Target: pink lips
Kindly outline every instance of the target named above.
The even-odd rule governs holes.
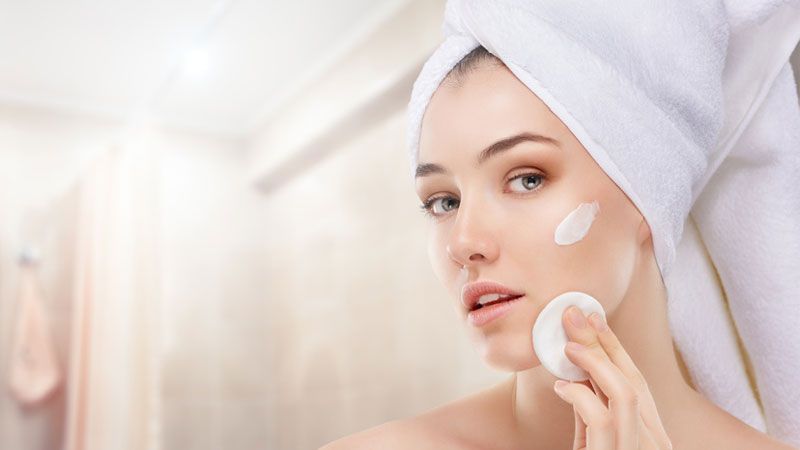
[[[515,305],[521,301],[525,296],[517,297],[510,300],[498,302],[469,312],[467,316],[470,323],[475,326],[481,326],[489,322],[502,316],[512,309]]]
[[[478,302],[479,298],[484,295],[494,293],[503,295],[518,296],[524,295],[524,293],[513,290],[499,283],[491,281],[476,281],[474,282],[468,283],[462,287],[461,300],[467,311],[471,311]]]
[[[467,312],[467,316],[470,323],[476,326],[480,326],[490,321],[503,315],[515,305],[524,294],[524,293],[513,290],[499,283],[491,281],[478,281],[463,285],[461,298],[462,302]],[[475,306],[480,298],[480,297],[487,294],[499,294],[513,297],[510,299],[487,305],[475,310]]]

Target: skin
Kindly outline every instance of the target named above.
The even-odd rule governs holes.
[[[575,449],[644,448],[709,449],[792,449],[744,423],[719,408],[693,389],[679,362],[668,327],[665,288],[655,260],[649,226],[635,206],[598,165],[571,132],[540,99],[503,66],[483,64],[459,84],[443,83],[432,97],[422,122],[419,164],[435,163],[447,170],[417,178],[415,187],[420,201],[437,198],[432,205],[428,252],[436,276],[448,289],[455,312],[464,320],[465,329],[482,359],[491,367],[512,374],[499,384],[411,418],[395,420],[330,443],[323,449],[354,448]],[[568,384],[563,398],[552,389],[556,378],[541,366],[531,343],[531,330],[538,314],[551,299],[568,290],[584,291],[599,300],[606,312],[609,330],[599,334],[592,327],[578,328],[562,318],[569,339],[589,347],[581,353],[566,349],[567,358],[588,371],[592,379]],[[509,313],[480,327],[469,324],[460,291],[466,281],[491,280],[526,294]],[[578,204],[597,200],[601,208],[585,238],[573,244],[559,247],[554,241],[554,229]],[[524,131],[554,138],[559,144],[524,141],[477,164],[477,157],[487,146]],[[614,438],[625,446],[614,447]]]

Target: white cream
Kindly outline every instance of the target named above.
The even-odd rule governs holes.
[[[555,243],[559,245],[569,245],[581,240],[586,235],[596,216],[599,210],[599,204],[596,200],[590,203],[582,203],[574,210],[567,215],[557,227],[555,231]]]

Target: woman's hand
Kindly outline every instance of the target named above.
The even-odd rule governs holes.
[[[581,382],[567,382],[559,379],[554,388],[561,398],[573,406],[575,425],[575,434],[573,450],[663,450],[672,449],[672,445],[660,420],[654,400],[642,375],[613,332],[605,324],[602,317],[596,313],[591,314],[587,320],[579,308],[573,306],[567,309],[562,319],[569,341],[565,351],[571,361],[588,372],[591,379]],[[569,319],[571,310],[577,311],[579,324],[583,320],[583,326],[576,325]]]

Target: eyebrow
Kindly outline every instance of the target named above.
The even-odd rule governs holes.
[[[560,148],[560,143],[556,140],[550,137],[527,132],[524,132],[513,136],[508,137],[498,141],[481,151],[476,160],[476,165],[480,165],[488,159],[521,143],[527,141],[550,144]],[[415,178],[422,177],[437,173],[449,173],[442,165],[431,163],[422,163],[417,166],[415,173]]]

